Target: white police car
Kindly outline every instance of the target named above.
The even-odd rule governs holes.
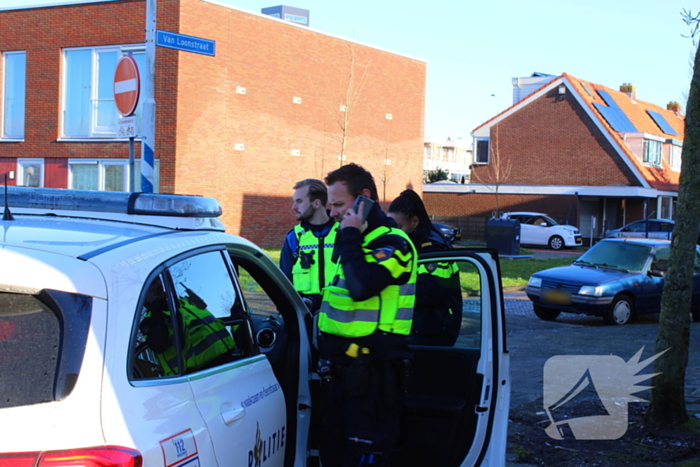
[[[317,455],[311,418],[318,381],[312,359],[309,312],[279,268],[264,252],[247,240],[223,233],[218,202],[210,198],[171,195],[117,193],[7,187],[6,196],[0,191],[0,209],[5,208],[0,235],[0,466],[263,466],[303,466]],[[504,465],[509,395],[509,357],[504,347],[503,309],[497,259],[493,252],[454,251],[425,258],[427,268],[458,260],[461,278],[472,278],[471,293],[464,293],[459,339],[452,345],[415,345],[414,371],[406,400],[405,439],[397,455],[397,465]]]

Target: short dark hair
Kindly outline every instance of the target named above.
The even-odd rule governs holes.
[[[370,191],[370,198],[378,203],[378,197],[376,185],[372,174],[361,166],[354,163],[350,163],[328,173],[325,179],[326,185],[329,186],[337,182],[345,182],[349,193],[354,197],[360,195],[362,190],[367,189]]]
[[[424,204],[418,194],[414,190],[408,189],[400,193],[398,197],[392,201],[387,211],[389,213],[401,214],[409,218],[416,216],[418,217],[420,226],[427,225],[431,230],[433,226]]]
[[[309,187],[307,194],[308,198],[312,202],[316,200],[320,200],[323,206],[325,207],[327,203],[327,189],[325,184],[321,180],[309,178],[300,181],[295,184],[293,189],[296,190],[305,186]]]

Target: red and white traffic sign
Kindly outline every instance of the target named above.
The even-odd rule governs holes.
[[[133,114],[138,104],[140,93],[140,76],[137,63],[132,56],[125,55],[120,58],[116,67],[113,86],[115,103],[120,114],[125,117],[129,116]]]

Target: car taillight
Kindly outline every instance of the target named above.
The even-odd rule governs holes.
[[[103,446],[97,447],[55,451],[24,453],[0,454],[0,467],[60,467],[69,466],[92,467],[141,467],[143,463],[142,455],[137,451],[129,448],[115,446]]]

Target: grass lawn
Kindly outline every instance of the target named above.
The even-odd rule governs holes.
[[[515,260],[505,259],[501,259],[500,263],[502,278],[502,285],[505,287],[518,286],[525,286],[531,275],[535,272],[554,267],[570,264],[574,258],[570,257],[563,257],[552,259],[519,259]],[[475,271],[469,270],[463,270],[461,281],[464,290],[479,290],[478,277]],[[263,250],[274,260],[279,263],[280,248],[268,248]],[[528,254],[528,250],[522,250],[521,253]]]

